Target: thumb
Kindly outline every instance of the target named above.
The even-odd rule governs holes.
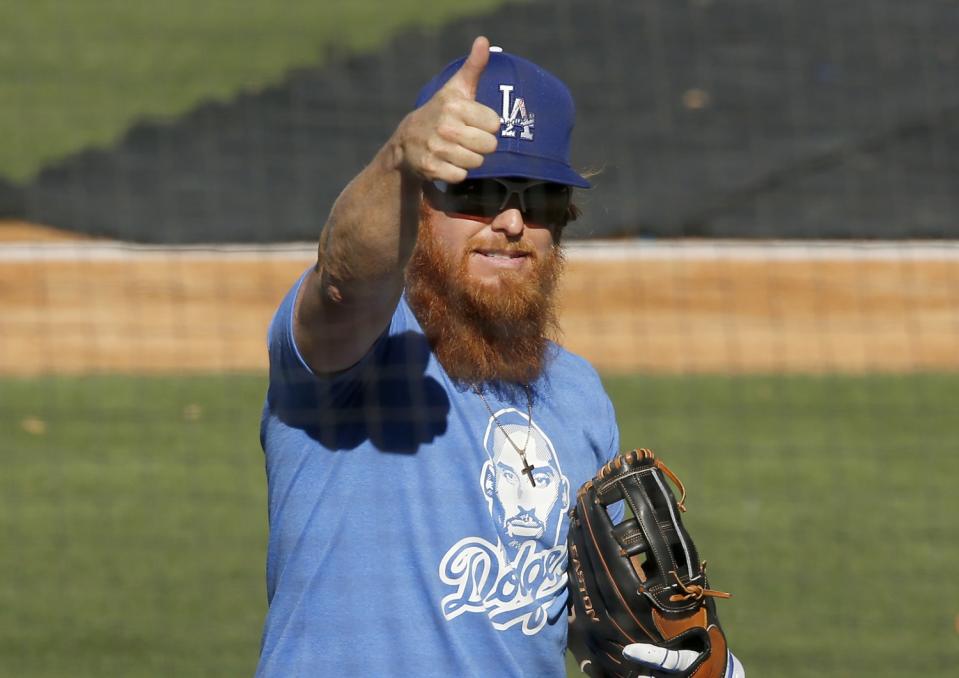
[[[622,653],[624,657],[647,667],[661,669],[668,672],[679,672],[684,671],[698,659],[700,653],[690,650],[673,650],[650,644],[630,644],[623,648]]]
[[[465,95],[471,98],[475,98],[479,80],[489,61],[489,40],[484,36],[478,36],[473,42],[470,53],[460,68],[451,78],[448,84],[457,88]]]

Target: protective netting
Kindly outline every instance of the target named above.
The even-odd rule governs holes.
[[[617,410],[624,447],[651,447],[684,479],[696,510],[689,524],[717,586],[736,595],[719,609],[733,648],[752,676],[948,676],[959,660],[955,527],[959,433],[952,407],[959,379],[959,141],[959,4],[952,0],[767,0],[476,2],[440,19],[399,3],[328,3],[341,31],[310,31],[320,14],[258,3],[157,16],[94,2],[80,14],[40,1],[0,9],[0,52],[42,46],[10,61],[0,112],[10,140],[0,156],[0,497],[0,676],[233,676],[253,673],[262,629],[266,490],[257,432],[266,384],[265,329],[280,299],[315,256],[315,241],[332,201],[407,112],[422,84],[480,34],[549,68],[568,83],[577,101],[576,166],[599,170],[593,191],[577,197],[585,215],[571,227],[559,307],[564,344],[600,369]],[[284,34],[310,44],[306,58],[291,52],[274,74],[223,81],[173,111],[145,109],[117,120],[111,134],[84,134],[103,106],[143,96],[150,74],[186,84],[246,68],[243,60],[283,51]],[[133,79],[107,46],[111,35],[141,64]],[[373,38],[347,40],[363,22],[380,26]]]

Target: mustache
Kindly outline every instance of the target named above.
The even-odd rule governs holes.
[[[519,523],[524,524],[534,523],[539,525],[543,523],[537,518],[533,512],[529,511],[523,511],[516,514],[507,519],[507,524]]]

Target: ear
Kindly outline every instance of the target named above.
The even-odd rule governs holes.
[[[495,471],[491,462],[490,461],[486,461],[483,466],[481,473],[484,493],[489,497],[493,497],[495,490]]]
[[[561,480],[559,489],[560,495],[562,498],[562,511],[565,513],[568,509],[570,505],[569,486],[569,480],[564,476],[560,476]]]

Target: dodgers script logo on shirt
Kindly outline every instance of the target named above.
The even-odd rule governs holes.
[[[560,538],[563,517],[569,506],[569,482],[562,472],[551,440],[534,424],[530,426],[525,414],[509,407],[495,414],[506,434],[491,417],[483,440],[488,457],[482,468],[480,481],[497,534],[496,545],[477,535],[461,539],[448,550],[439,566],[439,575],[443,583],[455,589],[441,600],[442,613],[448,621],[468,612],[487,614],[496,629],[502,630],[521,623],[523,633],[531,635],[540,631],[547,622],[547,609],[565,585],[566,544]],[[520,456],[505,434],[522,450],[525,444],[526,458],[533,467],[534,487],[530,482]]]
[[[520,97],[516,97],[511,106],[510,98],[514,89],[514,85],[501,84],[499,88],[502,94],[502,109],[500,122],[504,126],[501,131],[502,137],[516,138],[516,125],[523,128],[520,134],[521,139],[532,141],[535,115],[527,111],[525,100]]]

